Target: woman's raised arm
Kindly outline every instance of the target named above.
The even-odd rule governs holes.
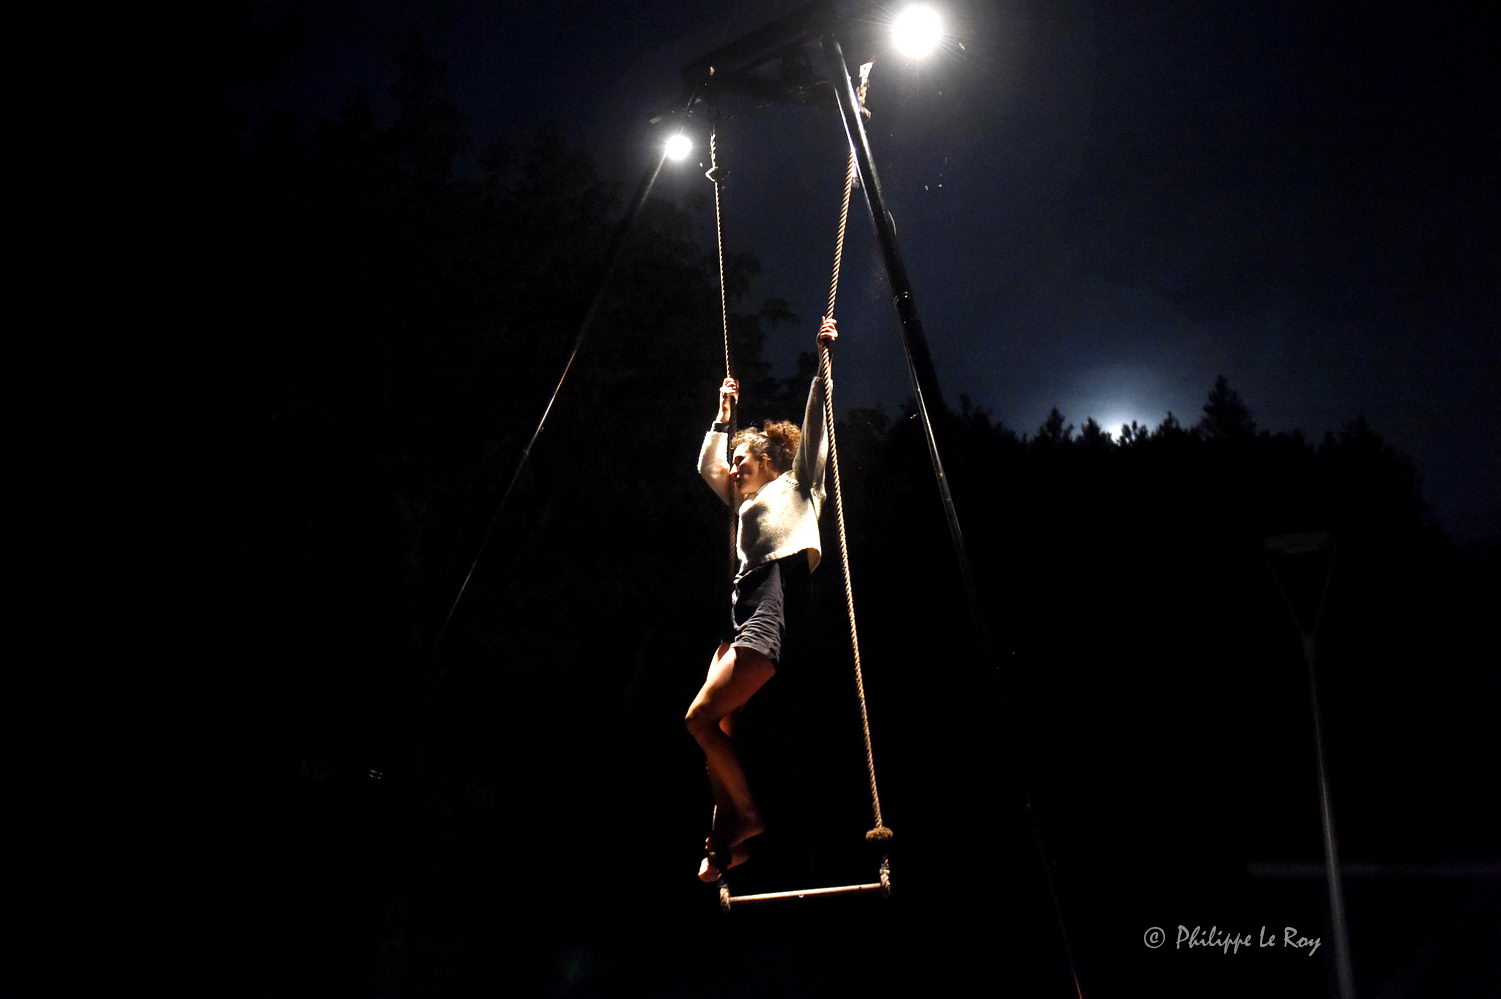
[[[728,504],[732,503],[731,471],[726,458],[728,424],[732,417],[733,403],[738,400],[738,383],[732,378],[725,378],[719,390],[719,409],[715,424],[705,436],[700,452],[698,465],[700,474],[722,500]]]
[[[794,475],[799,485],[816,493],[821,497],[826,493],[824,482],[828,451],[828,435],[825,417],[824,392],[824,380],[817,371],[812,380],[802,425],[802,435],[794,465]],[[821,359],[822,351],[831,347],[838,337],[835,320],[826,316],[822,321],[817,339]],[[833,390],[831,375],[829,389]]]

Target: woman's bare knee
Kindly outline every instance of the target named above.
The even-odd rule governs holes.
[[[698,741],[702,742],[705,735],[712,737],[721,731],[720,724],[725,715],[715,713],[707,702],[701,701],[695,701],[686,714],[684,720],[686,728]]]
[[[727,649],[712,668],[686,715],[684,724],[700,743],[716,741],[724,733],[719,726],[723,720],[741,707],[775,673],[775,666],[765,655],[750,649],[734,647]]]

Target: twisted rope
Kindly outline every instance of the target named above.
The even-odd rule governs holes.
[[[833,404],[832,354],[828,343],[820,341],[819,376],[823,383],[823,402],[829,449],[829,466],[847,614],[850,631],[856,690],[858,696],[874,822],[874,826],[865,834],[868,841],[878,842],[891,840],[893,833],[884,824],[880,802],[868,708],[863,679],[863,667],[859,640],[840,476]],[[851,147],[843,188],[826,316],[829,320],[834,317],[852,191],[857,175],[855,153]],[[861,83],[857,93],[863,112],[871,63],[861,67]]]
[[[843,190],[836,238],[834,259],[826,312],[826,317],[833,318],[834,314],[848,222],[849,209],[853,187],[858,174],[855,153],[852,146],[849,156]],[[862,112],[869,115],[864,106],[869,84],[868,78],[870,69],[873,64],[867,63],[861,67],[861,83],[856,92]]]
[[[725,378],[733,378],[732,357],[728,317],[726,272],[720,189],[723,177],[718,165],[717,152],[718,115],[716,111],[710,133],[710,169],[705,176],[713,183],[716,230],[716,237],[725,373]],[[728,521],[728,574],[733,578],[738,567],[738,513],[734,499],[734,488],[732,479],[726,486],[727,492],[726,499],[729,510]],[[736,429],[735,420],[735,404],[732,398],[729,432],[732,439]]]
[[[716,239],[722,327],[724,350],[725,378],[733,378],[730,338],[729,334],[725,259],[720,188],[722,178],[719,169],[717,158],[717,122],[710,134],[710,169],[706,176],[713,184],[716,227]]]

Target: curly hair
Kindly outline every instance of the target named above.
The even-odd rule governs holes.
[[[762,428],[750,427],[743,428],[736,433],[730,442],[732,451],[744,444],[749,444],[749,454],[758,458],[769,458],[778,473],[785,473],[791,469],[801,438],[801,430],[797,425],[787,421],[765,421]]]

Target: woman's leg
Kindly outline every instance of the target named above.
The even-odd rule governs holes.
[[[685,720],[687,727],[704,752],[717,807],[715,835],[721,846],[732,847],[761,832],[764,827],[737,754],[728,733],[732,716],[775,674],[775,665],[762,654],[751,649],[721,645],[713,660],[704,684],[690,707]]]

